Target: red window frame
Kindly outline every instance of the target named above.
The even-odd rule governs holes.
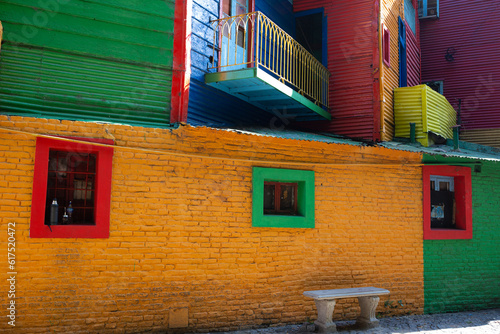
[[[383,61],[386,66],[390,67],[390,32],[388,28],[384,25],[382,25],[383,36],[382,37],[382,45],[383,51],[382,49],[383,57]]]
[[[30,237],[35,238],[109,238],[109,232],[110,204],[111,192],[112,160],[114,149],[111,147],[92,145],[92,143],[97,143],[113,145],[113,140],[69,137],[60,137],[90,142],[89,144],[72,142],[49,138],[42,137],[38,137],[36,143],[34,173],[32,197],[30,229]],[[94,215],[95,225],[50,225],[52,226],[45,225],[45,218],[49,156],[49,150],[62,151],[80,153],[90,153],[96,155],[95,195]]]
[[[273,182],[264,182],[264,186],[269,185],[275,185],[275,197],[274,195],[275,203],[275,210],[265,210],[264,215],[274,215],[278,214],[287,215],[296,215],[298,211],[297,212],[297,207],[298,197],[297,199],[298,191],[298,184],[296,183]],[[280,202],[281,186],[292,186],[294,193],[294,202],[293,211],[287,210],[280,210]]]
[[[472,197],[471,170],[469,167],[451,166],[423,166],[423,207],[424,239],[427,240],[456,239],[472,239],[473,235],[472,226]],[[430,175],[449,176],[454,178],[455,197],[456,207],[456,229],[431,228],[431,198]]]

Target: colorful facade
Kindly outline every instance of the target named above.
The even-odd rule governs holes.
[[[427,164],[442,164],[466,166],[471,169],[472,178],[472,221],[473,237],[469,239],[460,239],[424,240],[424,269],[425,303],[424,309],[426,313],[439,313],[481,309],[498,307],[500,292],[498,281],[500,277],[500,257],[498,246],[500,231],[498,203],[499,195],[497,188],[500,181],[500,165],[498,161],[480,161],[472,159],[453,157],[444,157],[425,154],[423,162]]]
[[[49,331],[110,333],[153,331],[174,333],[232,330],[308,321],[316,317],[315,303],[303,296],[303,291],[368,286],[386,288],[392,293],[381,298],[377,311],[378,316],[430,313],[498,307],[500,292],[495,284],[500,276],[498,187],[500,151],[451,140],[455,112],[445,98],[420,84],[419,10],[416,1],[225,1],[199,0],[138,4],[133,1],[50,1],[29,6],[16,0],[0,3],[0,18],[4,28],[0,64],[0,214],[5,227],[0,242],[7,249],[11,238],[15,238],[15,264],[3,263],[4,273],[16,269],[15,296],[1,305],[6,309],[14,302],[15,331],[23,334]],[[341,300],[336,305],[334,319],[354,319],[359,308],[355,300]],[[434,194],[447,186],[446,204],[436,202]],[[410,142],[409,123],[416,123],[415,139],[425,145]],[[309,73],[316,68],[321,74],[297,80],[297,73]],[[271,48],[271,35],[288,47]],[[304,67],[287,66],[298,59],[309,65]],[[0,294],[9,296],[9,285],[0,285]],[[439,141],[429,141],[430,135],[439,135]],[[14,328],[5,321],[1,330]]]
[[[393,91],[395,87],[420,84],[420,49],[418,40],[419,24],[417,19],[416,1],[385,1],[381,4],[362,1],[321,2],[315,1],[277,1],[271,6],[268,1],[249,1],[245,10],[249,11],[253,8],[268,17],[275,25],[264,39],[259,39],[265,28],[261,28],[252,14],[245,18],[222,21],[220,26],[233,24],[237,20],[244,21],[246,31],[250,31],[246,48],[250,49],[248,59],[241,55],[241,62],[248,61],[243,67],[257,68],[261,59],[266,71],[287,84],[281,88],[281,93],[297,84],[296,93],[308,96],[307,89],[294,81],[300,79],[287,77],[289,71],[298,71],[306,77],[306,86],[313,86],[321,90],[324,84],[315,84],[314,80],[320,72],[311,65],[301,69],[294,69],[296,62],[303,62],[287,56],[301,51],[283,49],[283,53],[271,51],[293,41],[299,41],[306,35],[315,42],[304,42],[308,51],[329,71],[328,95],[318,99],[315,104],[323,107],[308,114],[297,113],[294,105],[285,101],[271,103],[281,96],[260,88],[259,95],[249,93],[248,86],[257,85],[251,79],[256,75],[244,76],[242,67],[216,67],[225,64],[224,51],[231,57],[230,46],[223,46],[222,50],[210,49],[218,43],[219,38],[224,39],[214,23],[222,15],[218,1],[193,1],[193,40],[191,54],[191,76],[189,106],[186,121],[196,125],[225,126],[258,125],[304,129],[338,134],[377,141],[392,140],[394,134]],[[383,42],[389,45],[388,61],[383,61]],[[385,27],[389,32],[386,43],[382,36]],[[282,41],[272,34],[291,38]],[[404,55],[404,64],[400,66],[399,55]],[[264,41],[279,40],[277,46]],[[358,14],[353,17],[347,14],[354,10]],[[400,82],[400,77],[406,78],[404,84]],[[271,77],[265,81],[272,86]],[[259,49],[254,55],[252,47]],[[263,101],[262,95],[270,97]],[[284,94],[292,96],[292,91]],[[315,109],[314,105],[307,108]]]
[[[500,96],[498,92],[500,81],[500,62],[496,53],[500,46],[495,33],[499,29],[500,7],[498,3],[440,0],[439,5],[439,20],[436,16],[427,18],[421,20],[422,68],[422,83],[429,83],[441,91],[460,114],[461,139],[475,143],[497,147],[500,147],[500,113],[498,108]]]
[[[304,290],[367,285],[385,286],[392,294],[381,301],[379,312],[387,315],[423,312],[423,256],[421,218],[421,154],[337,142],[326,137],[292,134],[288,139],[259,134],[202,128],[155,129],[118,125],[2,116],[1,135],[5,154],[2,158],[2,216],[4,222],[16,222],[18,284],[16,329],[26,333],[47,330],[110,332],[152,330],[168,330],[177,326],[191,330],[231,329],[299,322],[316,316],[315,304],[301,295]],[[104,138],[114,136],[110,205],[109,238],[32,238],[30,226],[34,169],[36,163],[37,135]],[[312,171],[314,175],[315,228],[252,227],[252,169],[256,167]],[[336,308],[335,318],[353,318],[357,311],[356,300],[340,301]],[[59,226],[52,226],[53,234]]]

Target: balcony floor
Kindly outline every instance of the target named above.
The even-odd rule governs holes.
[[[325,110],[280,81],[261,69],[257,68],[249,68],[231,71],[227,71],[205,74],[205,83],[216,88],[280,117],[298,121],[306,121],[331,120],[331,115]]]

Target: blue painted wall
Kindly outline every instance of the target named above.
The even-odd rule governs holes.
[[[249,126],[253,125],[268,126],[275,116],[227,94],[209,86],[204,83],[204,75],[215,70],[208,70],[212,65],[210,61],[213,51],[211,46],[213,42],[213,31],[210,20],[219,18],[219,0],[193,0],[192,29],[191,73],[190,93],[188,109],[188,123],[195,125],[220,126]],[[295,23],[292,5],[288,0],[256,0],[255,9],[261,11],[293,36]]]
[[[263,13],[284,30],[293,37],[295,36],[295,22],[293,10],[293,6],[289,0],[256,0],[255,10]]]

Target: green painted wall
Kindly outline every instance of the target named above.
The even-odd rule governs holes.
[[[171,92],[174,19],[174,0],[151,1],[131,0],[1,0],[0,5],[0,19],[4,27],[4,42],[0,56],[0,113],[66,119],[75,119],[116,122],[129,124],[167,126],[170,120],[170,98]]]
[[[473,239],[469,240],[424,240],[424,280],[425,302],[424,312],[429,313],[454,312],[459,311],[500,307],[500,163],[495,162],[481,161],[481,172],[475,172],[472,165]],[[424,162],[469,163],[474,160],[440,157],[424,155]]]

